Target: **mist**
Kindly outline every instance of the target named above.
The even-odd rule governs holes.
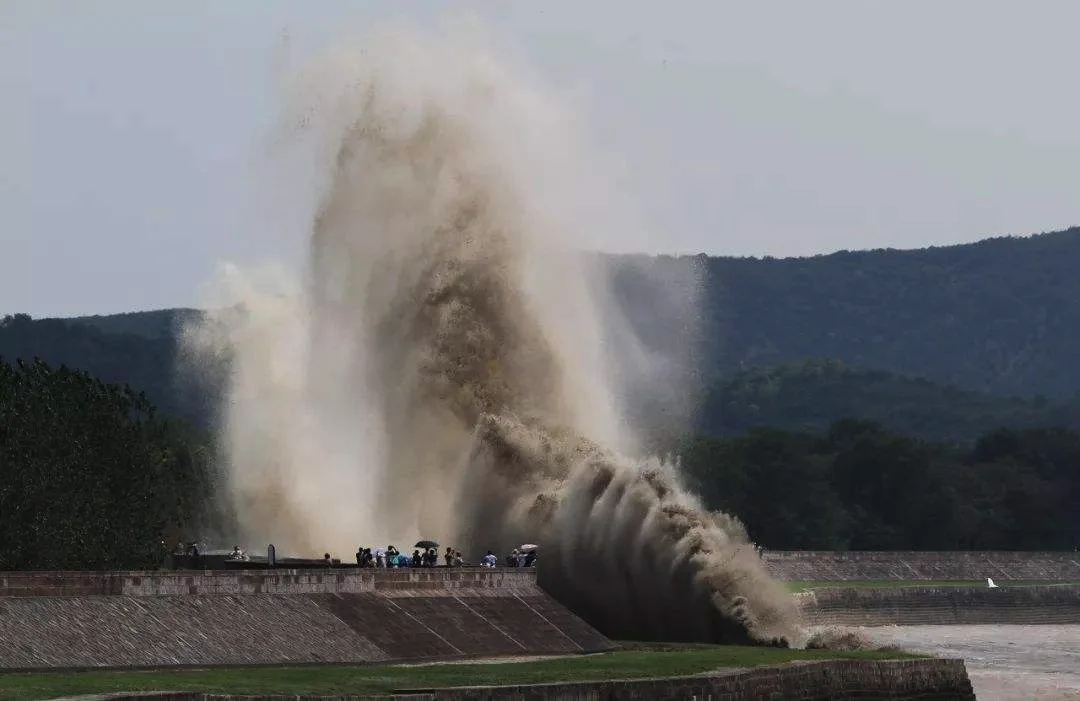
[[[675,424],[690,417],[700,271],[687,264],[679,275],[650,278],[651,322],[633,327],[620,315],[606,274],[585,251],[631,221],[591,156],[571,108],[532,82],[473,32],[423,34],[399,30],[327,56],[302,70],[290,88],[285,114],[297,144],[309,150],[314,192],[295,194],[313,201],[304,269],[225,267],[213,287],[213,314],[185,335],[194,358],[228,358],[231,371],[219,427],[231,502],[246,538],[298,554],[351,553],[358,544],[410,543],[422,537],[454,544],[473,562],[488,549],[502,551],[527,540],[542,545],[538,573],[541,584],[608,635],[662,639],[786,643],[796,633],[797,612],[786,591],[769,577],[736,517],[706,511],[680,483],[677,466],[644,456],[640,417],[631,417],[629,398],[648,395]]]

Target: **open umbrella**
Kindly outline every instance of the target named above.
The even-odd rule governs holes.
[[[517,549],[521,552],[525,552],[525,553],[534,551],[538,550],[539,545],[533,544],[523,544]]]
[[[425,548],[423,549],[438,548],[440,543],[430,540],[422,540],[417,542],[414,546],[416,548]]]

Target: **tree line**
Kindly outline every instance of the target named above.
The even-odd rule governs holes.
[[[64,366],[81,370],[102,381],[133,387],[142,392],[162,414],[207,428],[211,425],[217,398],[213,387],[177,372],[183,362],[179,336],[181,319],[180,310],[166,312],[104,317],[89,317],[84,320],[34,319],[26,314],[12,314],[0,317],[0,358],[29,360],[39,358],[55,367]]]
[[[195,432],[161,418],[144,395],[125,386],[105,383],[85,373],[41,361],[8,363],[0,359],[0,569],[98,569],[153,568],[163,561],[163,542],[173,543],[207,518],[213,503],[213,462],[209,445]]]
[[[1064,428],[997,428],[966,444],[946,444],[893,432],[870,420],[842,419],[817,432],[758,427],[736,435],[662,439],[655,446],[678,459],[689,485],[711,507],[742,518],[755,542],[772,549],[1018,549],[1072,550],[1080,545],[1080,432]],[[86,373],[40,361],[0,362],[0,569],[106,569],[154,567],[162,561],[162,541],[172,544],[204,526],[228,521],[219,510],[213,449],[206,434],[160,415],[147,397],[125,385],[106,383]]]
[[[755,542],[772,549],[931,550],[977,549],[996,550],[1072,550],[1080,546],[1080,432],[1063,428],[995,429],[981,436],[972,447],[955,447],[891,433],[873,422],[848,419],[837,421],[821,435],[761,427],[735,437],[695,437],[684,441],[676,448],[686,478],[710,508],[726,511],[742,518]]]
[[[809,359],[802,362],[764,368],[752,368],[716,380],[706,387],[696,419],[696,433],[723,436],[740,435],[752,428],[763,426],[816,433],[825,432],[835,420],[854,417],[872,421],[896,433],[957,445],[971,445],[981,436],[1002,425],[1017,428],[1080,427],[1080,401],[1060,402],[1042,398],[1004,397],[940,385],[921,378],[907,377],[879,370],[856,369],[834,359]]]

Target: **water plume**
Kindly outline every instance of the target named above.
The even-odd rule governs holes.
[[[590,180],[568,111],[525,85],[475,43],[396,33],[367,45],[366,51],[338,53],[302,76],[298,123],[314,149],[318,193],[301,284],[278,272],[252,277],[230,268],[213,315],[187,335],[196,355],[227,356],[231,371],[221,431],[237,516],[250,536],[296,552],[350,551],[357,545],[435,537],[477,554],[529,540],[542,543],[541,583],[611,636],[770,642],[790,639],[797,614],[789,596],[769,578],[736,518],[704,510],[680,485],[674,468],[658,461],[625,458],[639,447],[617,399],[627,372],[649,358],[604,292],[604,280],[579,251],[599,228],[612,225],[602,181]]]

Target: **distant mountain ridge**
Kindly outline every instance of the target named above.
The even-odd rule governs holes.
[[[726,433],[761,420],[792,428],[825,426],[845,411],[862,412],[857,418],[884,418],[892,428],[948,440],[1000,419],[1027,426],[1072,421],[1069,403],[1080,395],[1080,227],[1027,237],[1001,237],[963,245],[912,250],[845,251],[806,258],[766,258],[607,256],[616,296],[649,343],[665,344],[663,311],[650,307],[650,269],[668,281],[704,265],[705,277],[703,313],[706,330],[700,370],[711,384],[698,423],[703,431]],[[86,370],[109,381],[125,381],[144,390],[164,409],[204,421],[214,398],[178,387],[171,370],[177,358],[177,329],[202,313],[191,308],[33,321],[21,315],[0,321],[0,358],[35,357]],[[764,401],[758,395],[771,371],[787,388]],[[811,369],[824,358],[840,362],[825,372]],[[934,385],[906,382],[904,378],[920,378]],[[961,420],[973,411],[981,418]]]
[[[177,326],[170,326],[179,316],[176,309],[150,312],[69,319],[32,319],[23,313],[0,318],[0,358],[9,361],[39,358],[54,366],[63,366],[84,371],[103,382],[125,384],[146,394],[156,408],[167,414],[206,426],[212,419],[217,403],[213,388],[193,385],[177,372],[179,353]],[[174,329],[166,333],[163,328]]]
[[[173,308],[161,310],[128,312],[119,314],[72,317],[62,320],[74,323],[92,326],[106,333],[119,334],[130,334],[149,339],[175,338],[186,323],[198,321],[202,316],[203,312],[197,309],[187,308]]]
[[[796,361],[807,358],[837,358],[854,367],[887,371],[992,394],[1070,398],[1080,392],[1080,373],[1076,365],[1080,347],[1080,228],[1023,238],[996,238],[965,245],[904,251],[891,250],[847,252],[802,259],[708,259],[707,315],[712,326],[708,356],[718,371]]]

